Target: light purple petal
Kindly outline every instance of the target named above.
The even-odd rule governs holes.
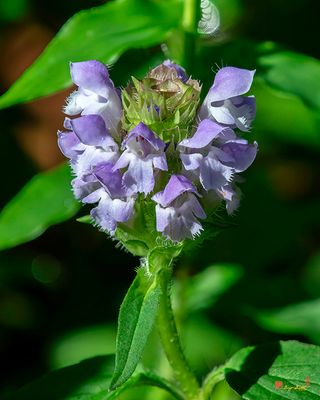
[[[232,168],[228,167],[224,165],[218,160],[214,157],[207,156],[203,161],[200,168],[200,179],[201,183],[205,190],[218,189],[228,183],[232,178],[233,173]]]
[[[182,162],[184,167],[187,171],[194,170],[198,169],[202,161],[203,157],[203,155],[198,153],[189,154],[185,154],[181,153],[180,156]]]
[[[209,119],[203,119],[199,124],[196,132],[191,138],[185,139],[179,143],[179,147],[184,147],[198,149],[202,148],[206,146],[222,132],[226,128]]]
[[[154,180],[153,171],[152,160],[143,160],[136,158],[131,161],[128,169],[124,175],[124,182],[127,187],[138,192],[146,194],[150,193],[154,187]]]
[[[230,156],[233,160],[226,163],[229,166],[233,168],[237,172],[241,172],[247,169],[253,162],[256,156],[258,146],[256,142],[253,144],[248,144],[233,142],[228,142],[221,147],[221,150]]]
[[[107,231],[111,234],[114,234],[115,231],[117,226],[117,221],[110,215],[109,211],[112,206],[112,201],[109,197],[105,199],[100,201],[97,207],[93,208],[90,213],[95,222],[99,225],[102,230]]]
[[[71,127],[82,143],[92,146],[116,146],[116,144],[108,132],[104,121],[102,117],[98,115],[88,115],[77,118],[70,120]]]
[[[122,144],[122,148],[124,148],[131,142],[139,137],[142,138],[148,142],[156,151],[163,150],[164,150],[165,146],[165,143],[159,138],[155,136],[154,132],[149,129],[144,123],[140,122],[136,127],[129,132],[128,136],[124,140]]]
[[[74,132],[66,132],[58,131],[58,145],[62,153],[67,157],[71,159],[75,159],[83,150],[84,152],[84,146],[77,137]]]
[[[90,204],[97,203],[99,202],[101,198],[105,197],[105,190],[100,184],[100,187],[97,189],[88,194],[87,196],[82,199],[82,202],[85,204]]]
[[[116,152],[110,151],[105,151],[102,149],[91,146],[87,146],[84,152],[79,156],[74,164],[72,164],[73,170],[77,177],[82,177],[82,179],[87,180],[85,177],[88,174],[92,174],[94,168],[99,165],[104,163],[111,162],[115,162],[118,156]]]
[[[167,226],[173,218],[174,214],[174,209],[170,208],[171,207],[163,208],[161,205],[157,204],[156,207],[156,228],[158,232],[163,232]]]
[[[164,207],[167,207],[171,203],[179,196],[186,192],[198,193],[196,189],[189,179],[188,179],[182,175],[172,175],[170,179],[163,192],[157,193],[152,199]]]
[[[108,191],[111,197],[113,198],[117,196],[124,196],[124,190],[122,182],[122,178],[121,173],[117,170],[113,170],[114,164],[110,163],[104,163],[96,167],[93,173],[100,183],[101,182]]]
[[[111,88],[106,98],[101,99],[91,98],[96,96],[81,96],[84,98],[82,102],[82,115],[96,114],[101,116],[104,120],[107,127],[113,135],[117,134],[122,114],[122,108],[121,99],[118,94],[116,89]]]
[[[251,86],[255,72],[255,70],[251,71],[249,70],[232,67],[226,67],[219,70],[216,75],[214,81],[213,85],[209,91],[207,98],[207,100],[209,103],[228,99],[234,97],[239,96],[248,92]]]
[[[248,97],[241,97],[241,101],[240,104],[236,104],[236,112],[234,113],[235,117],[235,124],[240,130],[244,131],[248,131],[256,115],[256,101],[254,96],[250,96]],[[237,98],[236,98],[231,101],[234,105]]]
[[[190,208],[192,209],[193,214],[197,217],[201,219],[205,219],[206,217],[206,215],[202,207],[197,198],[193,195],[191,195],[190,197],[189,195],[188,203],[190,204]]]
[[[75,197],[83,202],[85,198],[89,196],[91,194],[93,194],[93,196],[98,196],[98,200],[91,201],[96,203],[99,199],[100,194],[95,192],[101,187],[101,186],[99,182],[86,182],[79,178],[74,178],[71,183],[72,185],[72,189]]]
[[[110,215],[118,222],[124,222],[128,221],[131,217],[133,212],[134,202],[135,202],[134,198],[130,198],[126,200],[116,199],[115,198],[112,202],[112,207],[110,210]]]
[[[232,105],[231,101],[227,100],[226,101],[225,100],[221,106],[220,102],[216,102],[218,103],[212,102],[209,106],[209,110],[211,117],[220,124],[228,125],[234,127],[236,126],[236,120],[238,112],[237,108]]]
[[[132,159],[133,160],[135,158],[134,154],[133,154],[126,150],[126,151],[123,152],[115,164],[113,169],[115,170],[124,168],[128,166]]]
[[[161,169],[159,170],[167,171],[168,169],[168,167],[165,154],[164,154],[157,156],[153,156],[152,159],[154,168]]]
[[[81,88],[89,90],[101,96],[106,97],[109,90],[113,85],[110,80],[108,70],[106,66],[100,62],[93,60],[90,61],[70,63],[70,68],[72,80],[75,84]]]

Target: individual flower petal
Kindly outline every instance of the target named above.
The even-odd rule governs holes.
[[[226,67],[218,71],[215,78],[214,83],[205,99],[203,104],[200,109],[199,115],[200,119],[210,118],[225,126],[236,127],[243,131],[248,131],[255,116],[255,100],[254,96],[245,97],[241,96],[250,89],[255,71],[251,71],[232,67]]]
[[[70,120],[70,124],[72,129],[82,143],[88,145],[92,146],[107,147],[112,147],[117,148],[117,145],[109,133],[107,129],[104,121],[102,117],[98,115],[88,115]]]
[[[61,151],[66,157],[70,159],[74,159],[80,154],[84,151],[85,146],[82,144],[77,136],[74,132],[66,132],[58,131],[58,145]]]
[[[181,175],[172,175],[168,183],[163,191],[156,194],[151,198],[157,203],[156,208],[156,212],[157,230],[170,239],[175,242],[181,241],[188,237],[192,238],[200,232],[202,227],[196,217],[201,218],[205,218],[206,216],[200,204],[195,195],[197,192],[192,183],[185,177]]]
[[[204,189],[208,191],[212,189],[219,189],[232,180],[233,174],[233,170],[229,167],[222,164],[222,163],[209,153],[208,157],[205,157],[200,167],[200,181]]]
[[[181,141],[178,146],[183,147],[198,149],[202,148],[206,146],[212,142],[212,140],[216,138],[222,131],[226,129],[226,128],[214,122],[209,119],[205,119],[200,122],[196,131],[192,137]]]
[[[181,153],[180,156],[182,163],[185,169],[185,170],[189,171],[190,170],[195,170],[199,168],[203,159],[203,155],[199,153],[195,153],[187,154]]]
[[[163,151],[165,147],[165,143],[159,138],[155,136],[155,135],[144,123],[140,122],[128,135],[124,140],[122,144],[122,148],[128,147],[133,150],[135,149],[138,151],[142,152],[141,155],[146,156],[150,153],[156,151]]]
[[[258,147],[257,142],[252,143],[254,144],[231,142],[226,142],[221,148],[222,152],[230,156],[231,161],[224,162],[225,164],[233,168],[237,172],[241,172],[246,170],[253,162],[256,156]]]
[[[108,70],[106,66],[100,62],[94,60],[90,60],[90,61],[70,63],[70,69],[72,80],[77,86],[95,93],[101,96],[106,98],[109,92],[109,88],[113,88],[113,85],[110,80]]]
[[[75,162],[72,163],[73,172],[74,172],[76,176],[86,181],[94,179],[97,179],[92,175],[94,168],[101,164],[111,162],[115,162],[118,157],[117,152],[111,150],[107,151],[103,150],[103,149],[92,146],[87,146],[84,152],[80,155],[78,157]]]
[[[134,191],[147,194],[153,190],[155,182],[154,175],[152,159],[146,160],[136,158],[131,161],[128,169],[124,175],[124,182],[127,187]]]
[[[154,197],[153,195],[153,200],[160,204],[161,206],[166,207],[171,203],[178,197],[185,192],[198,193],[196,189],[189,179],[182,175],[172,175],[163,192],[158,192]]]
[[[216,75],[212,86],[209,91],[208,96],[208,102],[215,102],[228,99],[234,97],[242,95],[248,92],[252,84],[253,78],[256,70],[251,71],[249,70],[232,67],[224,67],[219,70]]]

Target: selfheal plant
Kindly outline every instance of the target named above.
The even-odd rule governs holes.
[[[111,80],[106,66],[97,61],[71,63],[71,78],[78,87],[67,100],[64,110],[67,115],[64,125],[65,130],[58,133],[59,148],[69,160],[74,177],[72,186],[75,197],[85,204],[93,204],[90,215],[92,222],[109,235],[117,240],[132,254],[142,256],[141,264],[136,277],[125,298],[120,310],[115,368],[111,386],[112,390],[122,386],[132,375],[140,359],[149,334],[158,315],[157,325],[166,355],[174,370],[177,383],[176,398],[205,399],[212,380],[205,387],[201,388],[185,360],[177,334],[170,304],[170,281],[173,261],[181,252],[186,244],[195,240],[203,234],[205,220],[224,207],[230,215],[238,208],[240,199],[239,175],[251,165],[257,154],[257,143],[249,143],[242,133],[248,131],[255,115],[255,100],[253,96],[243,96],[249,91],[255,72],[232,67],[221,68],[217,73],[212,86],[201,105],[201,83],[189,76],[183,67],[167,60],[160,65],[152,69],[140,80],[133,77],[125,88],[117,89]]]
[[[252,83],[254,72],[232,67],[226,67],[219,70],[204,101],[200,105],[201,83],[191,78],[181,66],[168,60],[152,69],[141,81],[133,77],[128,86],[120,90],[115,88],[106,66],[97,61],[71,63],[71,76],[78,89],[71,94],[64,109],[69,116],[82,115],[72,119],[66,118],[64,126],[68,131],[58,132],[58,142],[61,150],[69,159],[75,177],[72,184],[75,197],[85,203],[96,204],[91,213],[92,221],[109,234],[118,238],[126,248],[123,232],[130,233],[132,251],[132,240],[143,242],[147,253],[160,244],[164,246],[181,244],[186,239],[192,239],[201,234],[203,227],[200,220],[205,220],[223,201],[228,213],[232,214],[239,205],[240,191],[237,185],[239,173],[245,171],[254,161],[257,151],[257,143],[250,144],[236,129],[248,131],[255,115],[255,100],[253,96],[245,97]]]

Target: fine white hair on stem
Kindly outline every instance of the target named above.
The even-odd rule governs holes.
[[[201,20],[199,21],[198,28],[198,32],[201,34],[211,36],[215,34],[218,29],[220,25],[220,16],[219,12],[217,8],[213,3],[212,0],[201,0]]]

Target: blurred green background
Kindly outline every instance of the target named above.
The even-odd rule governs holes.
[[[183,332],[183,343],[190,361],[200,376],[229,357],[242,346],[278,339],[294,338],[320,345],[320,163],[320,127],[320,55],[316,0],[255,1],[251,0],[216,0],[221,16],[221,27],[216,37],[203,39],[191,75],[202,80],[204,93],[212,83],[217,66],[233,65],[257,70],[257,77],[252,92],[257,98],[257,119],[248,138],[259,142],[260,148],[256,162],[246,174],[242,189],[244,194],[240,209],[216,238],[184,255],[176,267],[175,302]],[[0,338],[1,392],[17,388],[53,368],[65,366],[95,355],[114,353],[117,313],[123,297],[135,274],[139,261],[115,247],[112,241],[92,227],[73,220],[51,227],[40,237],[30,242],[0,253]],[[35,173],[49,169],[63,161],[56,144],[56,132],[62,125],[63,117],[61,109],[68,90],[47,98],[1,111],[1,151],[2,189],[0,195],[0,207],[4,206]],[[39,54],[66,20],[79,10],[103,4],[103,1],[57,1],[49,4],[36,0],[0,0],[0,45],[2,60],[0,64],[0,86],[3,93]],[[129,50],[112,66],[111,76],[116,85],[125,85],[131,73],[140,76],[165,57],[157,45],[149,50]],[[145,364],[166,368],[151,337]],[[216,399],[234,399],[223,383],[217,390]]]

